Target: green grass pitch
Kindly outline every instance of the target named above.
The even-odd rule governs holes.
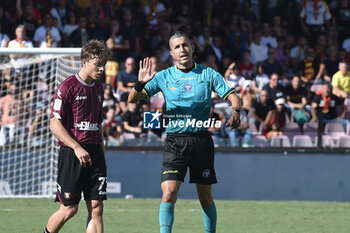
[[[344,233],[350,232],[350,203],[326,202],[305,202],[255,201],[222,201],[216,200],[218,214],[217,233],[224,233]],[[106,233],[159,233],[158,220],[159,199],[126,199],[110,198],[105,202],[104,221]],[[50,199],[0,199],[0,233],[20,233],[41,232],[51,214],[58,209],[59,204]],[[175,220],[172,233],[204,233],[202,215],[198,200],[178,199],[175,210]],[[62,233],[85,232],[84,228],[86,217],[86,208],[83,200],[79,207],[79,212],[75,217],[68,221],[61,231]]]

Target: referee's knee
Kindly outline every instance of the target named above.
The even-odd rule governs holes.
[[[175,204],[175,203],[177,199],[177,193],[169,189],[165,189],[164,191],[163,189],[163,193],[162,202],[164,202],[174,204]]]

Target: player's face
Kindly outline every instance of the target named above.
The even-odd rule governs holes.
[[[97,80],[101,78],[104,70],[105,62],[100,61],[98,58],[95,58],[87,61],[83,61],[83,65],[88,75],[92,80],[93,81]]]
[[[180,68],[191,68],[193,64],[192,63],[192,59],[193,49],[189,41],[187,41],[185,37],[180,37],[173,39],[170,41],[171,49],[170,54],[174,60],[177,67]]]

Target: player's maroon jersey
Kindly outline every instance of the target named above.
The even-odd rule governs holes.
[[[54,98],[52,108],[51,118],[54,117],[60,119],[63,125],[74,139],[79,143],[92,144],[97,144],[101,143],[101,136],[99,131],[99,127],[103,120],[103,111],[102,106],[104,89],[100,82],[94,82],[91,84],[86,83],[80,78],[78,74],[76,74],[69,77],[60,84],[57,89]],[[64,146],[63,142],[59,141],[60,144]]]

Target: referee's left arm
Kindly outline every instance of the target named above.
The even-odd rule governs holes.
[[[226,125],[230,127],[231,129],[236,128],[238,128],[240,124],[240,118],[241,102],[240,98],[234,92],[228,95],[227,99],[230,100],[233,111],[233,112],[230,119],[228,121]]]

